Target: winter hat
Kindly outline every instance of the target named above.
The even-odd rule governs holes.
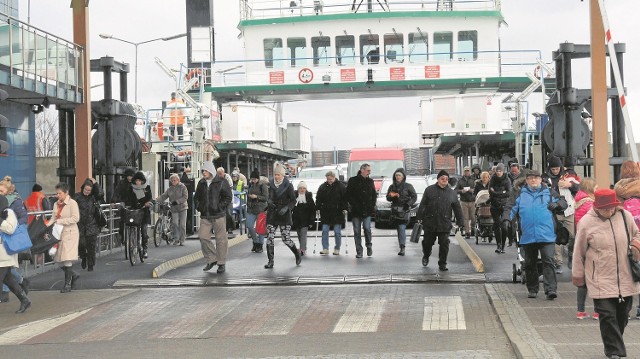
[[[499,163],[496,167],[496,171],[500,171],[504,172],[505,168],[504,164],[503,163]]]
[[[256,178],[254,179],[259,179],[260,176],[258,171],[259,170],[255,169],[250,173],[250,179]]]
[[[448,171],[443,170],[439,171],[439,172],[437,176],[437,180],[438,179],[443,176],[447,176],[449,179],[449,173],[447,172]]]
[[[38,183],[34,184],[32,188],[32,192],[39,192],[43,190],[42,185],[41,187]]]
[[[463,169],[463,171],[469,171],[472,169],[468,166],[465,166]]]
[[[562,161],[559,157],[553,156],[550,158],[549,159],[549,168],[551,168],[562,167],[563,165]]]
[[[539,171],[537,170],[531,170],[527,173],[526,177],[541,177],[541,175]]]
[[[239,177],[239,172],[235,171],[233,171],[231,175],[233,177]]]
[[[593,207],[597,209],[604,209],[613,207],[618,206],[622,204],[617,198],[615,190],[609,189],[599,189],[594,192],[595,196],[595,201],[594,199]]]
[[[205,170],[211,174],[214,175],[217,173],[215,167],[211,161],[205,161],[202,166],[201,170]]]
[[[285,169],[283,165],[279,163],[276,163],[274,167],[274,174],[279,174],[283,176],[285,175]]]
[[[308,189],[307,184],[303,181],[302,181],[298,183],[297,188],[298,189],[302,188],[303,186],[306,189]]]
[[[126,169],[125,169],[124,173],[125,177],[132,176],[136,175],[135,174],[135,170],[132,168],[128,168]]]
[[[135,183],[136,180],[142,180],[144,184],[145,182],[146,184],[146,178],[144,174],[145,173],[138,171],[140,172],[135,173],[132,179],[132,183]]]
[[[0,212],[4,211],[5,209],[9,207],[9,204],[7,199],[4,195],[0,195]]]

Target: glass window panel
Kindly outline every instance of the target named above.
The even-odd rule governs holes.
[[[306,54],[306,38],[287,38],[287,46],[289,50],[290,63],[291,67],[303,66],[307,63]]]
[[[351,65],[355,64],[356,60],[355,47],[355,40],[354,36],[350,35],[343,36],[336,36],[336,63],[339,65]]]
[[[361,64],[378,64],[380,60],[379,35],[375,34],[367,34],[363,35],[360,35],[359,39],[360,43],[360,60]]]
[[[391,34],[384,34],[385,63],[399,63],[404,62],[404,53],[403,34],[397,33]]]
[[[459,31],[458,34],[458,52],[457,57],[459,61],[472,61],[477,60],[477,31]]]
[[[263,40],[264,48],[264,57],[265,67],[270,68],[282,68],[283,64],[284,52],[282,39],[278,38],[268,38]]]
[[[453,32],[435,32],[434,35],[434,40],[433,59],[437,61],[448,62],[452,60],[453,54]]]
[[[427,33],[421,32],[423,33],[409,33],[408,37],[409,55],[409,62],[414,63],[424,63],[428,61],[428,37]]]
[[[331,60],[331,52],[330,37],[321,37],[312,37],[311,42],[313,54],[313,65],[318,66],[329,65]]]

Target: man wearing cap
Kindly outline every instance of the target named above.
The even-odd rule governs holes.
[[[548,170],[543,181],[552,189],[564,197],[567,203],[567,208],[561,211],[556,212],[556,218],[559,224],[569,233],[568,254],[570,264],[574,242],[575,230],[574,231],[575,196],[579,190],[580,178],[573,170],[564,168],[562,159],[553,155],[548,162]],[[555,255],[556,271],[558,274],[562,273],[563,255],[563,251],[562,246],[557,245],[555,249]]]
[[[622,203],[618,199],[614,190],[608,189],[597,189],[592,208],[580,220],[576,237],[572,269],[572,283],[578,287],[586,285],[594,302],[594,309],[599,315],[599,325],[606,358],[627,357],[623,334],[628,323],[629,313],[633,305],[633,296],[640,293],[640,284],[633,280],[628,252],[630,251],[635,262],[639,259],[640,233],[631,213],[621,208]],[[638,357],[637,353],[628,356]]]
[[[345,216],[347,212],[347,204],[345,195],[346,189],[343,183],[336,180],[336,175],[334,171],[330,170],[325,174],[326,180],[319,188],[316,197],[316,210],[320,212],[320,219],[322,227],[322,244],[323,248],[320,252],[321,255],[327,255],[329,252],[329,231],[333,228],[335,239],[335,243],[333,255],[339,255],[341,244],[341,230],[345,223]]]
[[[428,266],[430,256],[432,252],[432,248],[437,238],[439,246],[439,259],[438,263],[440,271],[447,271],[447,260],[449,248],[449,237],[452,226],[452,209],[455,214],[456,222],[460,228],[463,224],[463,216],[461,207],[456,192],[448,186],[449,176],[448,171],[442,170],[438,174],[436,183],[426,188],[423,195],[417,214],[417,219],[424,223],[424,238],[422,242],[423,253],[422,262],[422,266]]]
[[[526,172],[522,170],[516,159],[515,161],[511,162],[509,166],[510,167],[508,175],[509,179],[511,182],[512,189],[505,211],[510,211],[516,198],[520,195],[521,188],[526,184]],[[519,228],[513,228],[507,227],[506,229],[508,240],[508,246],[512,246],[514,241],[515,236],[515,232]]]
[[[361,227],[364,227],[365,245],[367,249],[367,255],[372,256],[371,214],[375,212],[375,208],[377,197],[375,186],[373,181],[369,176],[372,167],[369,164],[365,163],[361,165],[357,175],[352,177],[348,180],[345,197],[350,209],[354,234],[354,238],[356,249],[356,258],[363,258],[363,250],[361,234]],[[400,249],[404,252],[404,246]]]
[[[204,258],[208,261],[202,271],[209,271],[213,266],[218,265],[217,273],[224,273],[226,269],[226,260],[228,245],[228,239],[226,231],[226,210],[231,202],[232,198],[231,188],[223,177],[216,175],[216,170],[212,162],[207,161],[202,164],[202,170],[203,178],[198,182],[194,197],[195,207],[200,213],[200,226],[198,230],[198,234]],[[211,235],[212,229],[215,235],[215,246],[211,239]]]
[[[509,218],[513,221],[518,215],[523,233],[519,243],[524,249],[524,269],[529,298],[536,298],[539,290],[539,274],[537,268],[538,254],[539,252],[542,262],[544,292],[548,301],[557,298],[557,282],[553,257],[556,238],[554,216],[553,212],[558,209],[566,208],[566,201],[554,191],[542,184],[542,179],[539,171],[531,169],[526,178],[526,183],[511,209]]]
[[[471,168],[468,166],[464,166],[463,175],[458,181],[456,187],[456,191],[459,195],[462,211],[464,218],[464,234],[466,239],[469,239],[471,234],[475,227],[475,197],[473,193],[475,186],[475,180],[471,174]]]

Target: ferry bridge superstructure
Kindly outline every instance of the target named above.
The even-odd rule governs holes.
[[[504,23],[500,0],[417,1],[329,0],[245,0],[239,2],[240,20],[238,28],[244,41],[244,59],[239,61],[219,59],[202,72],[204,88],[220,104],[239,102],[277,102],[311,100],[428,96],[483,93],[490,95],[497,93],[521,93],[533,82],[527,73],[534,73],[542,54],[537,50],[505,50],[500,47],[500,28]],[[513,135],[498,139],[504,142],[504,151],[513,153]],[[556,83],[539,73],[548,89]],[[441,151],[449,152],[450,148],[442,147]]]

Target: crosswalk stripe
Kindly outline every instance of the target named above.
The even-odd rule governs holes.
[[[188,305],[183,308],[184,312],[177,321],[171,321],[157,333],[152,333],[150,337],[167,338],[199,338],[219,322],[223,318],[233,311],[243,300],[222,300],[213,305],[210,303],[202,303],[196,306],[190,306]]]
[[[131,329],[156,312],[160,312],[171,303],[167,301],[165,302],[139,302],[125,310],[119,315],[108,319],[107,322],[97,325],[92,329],[70,341],[72,342],[79,342],[96,341],[111,340]]]
[[[449,330],[466,330],[466,325],[461,297],[459,296],[443,296],[439,297],[424,297],[424,306],[422,330],[428,331]]]
[[[0,336],[0,345],[9,345],[20,344],[30,339],[47,332],[55,328],[81,316],[93,309],[91,308],[85,310],[54,318],[49,318],[25,324],[20,326],[1,335]]]
[[[296,301],[294,305],[282,305],[275,303],[272,304],[276,309],[264,323],[260,327],[255,330],[247,332],[246,335],[250,336],[269,335],[285,335],[289,333],[298,320],[305,312],[309,307],[311,303],[311,300],[306,300],[304,301]]]
[[[333,329],[333,333],[348,332],[373,332],[377,331],[378,326],[381,320],[386,300],[378,298],[372,299],[353,298],[350,302],[345,312]]]

